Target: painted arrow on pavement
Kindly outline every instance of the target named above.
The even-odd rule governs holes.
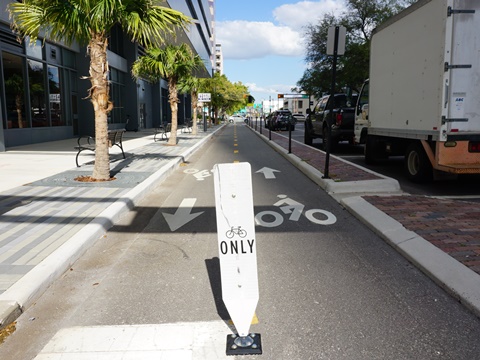
[[[278,170],[272,169],[267,167],[263,167],[263,168],[255,172],[258,173],[263,173],[265,177],[265,179],[274,179],[276,178],[274,172],[281,172]]]
[[[192,210],[196,201],[196,198],[187,198],[183,199],[179,207],[174,214],[171,214],[163,212],[162,213],[169,227],[172,232],[180,228],[200,215],[205,211],[195,213],[191,213]]]

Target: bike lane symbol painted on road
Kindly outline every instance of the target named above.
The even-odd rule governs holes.
[[[303,213],[305,206],[302,204],[290,198],[286,195],[281,194],[277,196],[280,200],[273,205],[279,207],[282,212],[286,215],[291,214],[287,220],[298,221]],[[310,221],[315,224],[322,225],[333,225],[337,220],[336,216],[332,213],[326,210],[318,209],[310,209],[304,212],[304,216]],[[283,224],[284,218],[281,213],[271,210],[267,210],[256,214],[255,219],[256,225],[267,227],[276,227]],[[323,218],[317,218],[317,214],[321,214]]]
[[[330,225],[334,224],[337,220],[337,218],[330,212],[325,210],[317,209],[310,209],[305,212],[305,217],[312,222],[321,225]],[[325,216],[327,218],[323,220],[319,219],[318,219],[312,214],[319,213]]]
[[[274,204],[274,206],[279,206],[281,210],[282,210],[284,214],[291,214],[289,220],[296,221],[298,221],[302,213],[305,206],[302,204],[292,199],[287,197],[287,195],[277,195],[277,197],[281,199]],[[287,205],[285,206],[280,206],[282,205]]]

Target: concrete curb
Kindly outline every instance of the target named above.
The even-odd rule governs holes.
[[[162,181],[175,170],[190,156],[202,146],[218,131],[222,129],[223,125],[190,147],[186,149],[160,169],[108,207],[98,215],[95,219],[85,226],[13,285],[0,295],[0,329],[14,321],[26,308],[30,307],[39,296],[58,278],[73,265],[76,260],[97,240],[106,233],[121,216],[130,210],[150,191],[161,181]]]
[[[359,196],[341,199],[341,204],[350,212],[400,253],[444,289],[463,304],[475,314],[480,317],[480,276],[417,234],[408,230],[401,224],[369,203]]]
[[[353,181],[338,182],[331,179],[323,179],[323,174],[317,169],[307,163],[292,153],[288,153],[288,151],[273,141],[271,141],[264,135],[257,132],[250,127],[249,128],[257,135],[294,165],[313,181],[328,193],[333,196],[337,194],[374,193],[400,193],[401,189],[397,180],[390,178],[384,176],[367,169],[361,169],[379,177],[381,179],[375,180]],[[351,166],[359,168],[359,166],[348,161],[335,156],[334,154],[330,156]]]

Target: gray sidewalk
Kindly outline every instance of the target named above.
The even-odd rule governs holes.
[[[39,297],[51,283],[69,268],[93,242],[104,234],[120,216],[127,212],[159,182],[165,178],[222,127],[217,125],[206,132],[200,131],[195,135],[178,132],[178,146],[167,146],[165,141],[153,142],[153,131],[125,132],[123,144],[126,160],[117,147],[111,149],[111,171],[117,180],[111,182],[91,183],[78,182],[73,179],[80,175],[91,175],[93,168],[93,153],[83,152],[78,161],[83,165],[79,168],[75,167],[76,139],[66,140],[14,148],[0,154],[0,169],[2,176],[0,180],[0,329],[15,319]]]

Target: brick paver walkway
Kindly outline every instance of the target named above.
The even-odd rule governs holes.
[[[330,157],[329,164],[329,176],[332,180],[339,181],[351,181],[372,180],[379,179],[379,177],[356,166],[346,166],[346,163],[340,160]],[[323,173],[325,168],[325,153],[319,150],[301,143],[292,140],[291,153],[298,157]],[[272,141],[273,141],[282,147],[288,150],[289,145],[288,132],[286,133],[286,137],[278,133],[272,132]],[[266,135],[268,138],[268,133]]]
[[[480,204],[475,202],[433,198],[422,196],[363,196],[364,199],[399,222],[407,229],[414,232],[474,271],[480,274]]]

